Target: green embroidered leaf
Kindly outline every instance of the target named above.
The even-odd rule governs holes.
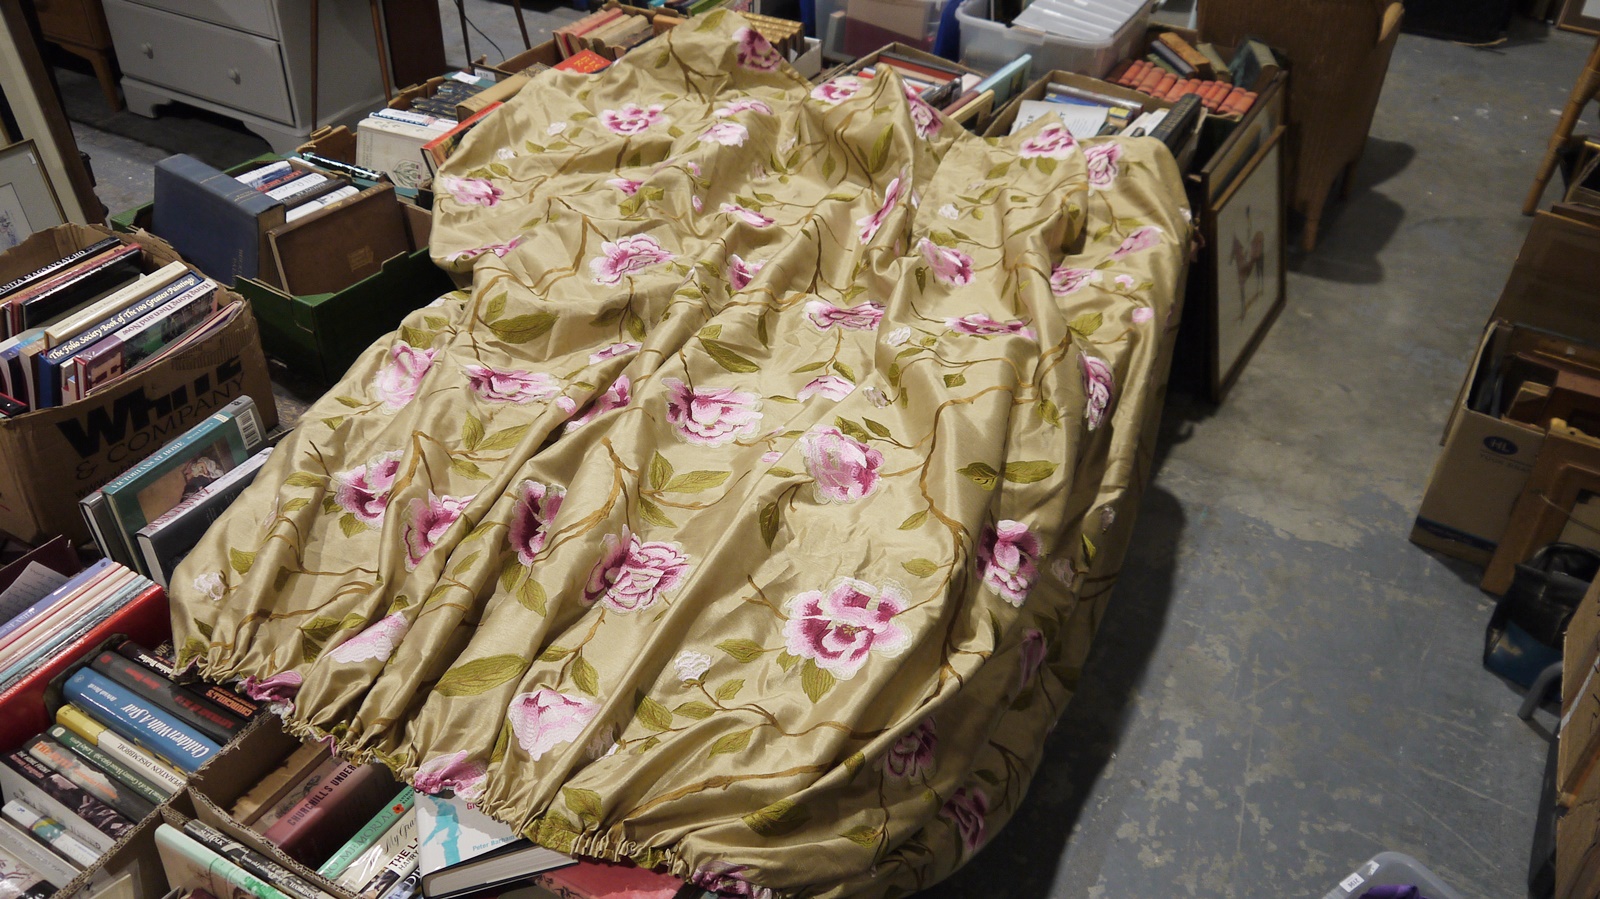
[[[1049,157],[1040,157],[1036,159],[1039,170],[1048,175],[1053,175],[1058,165],[1057,160]]]
[[[212,639],[213,633],[213,626],[209,623],[196,620],[192,623],[194,623],[195,628],[204,638],[208,640]]]
[[[519,603],[530,610],[542,616],[546,614],[546,595],[542,586],[531,575],[519,585],[516,595]]]
[[[571,678],[575,686],[583,692],[591,696],[597,696],[599,691],[598,672],[587,659],[580,655],[575,658],[570,673]]]
[[[673,716],[671,711],[655,700],[647,696],[641,695],[639,704],[636,711],[636,717],[643,725],[651,729],[664,731],[670,729],[673,725]]]
[[[929,233],[929,240],[936,245],[943,247],[955,247],[959,244],[956,238],[952,233],[940,230],[935,230]]]
[[[818,361],[820,362],[809,363],[794,369],[792,373],[796,374],[807,373],[819,370],[825,367],[828,363],[825,361]]]
[[[874,143],[869,153],[868,160],[869,171],[876,172],[883,168],[887,161],[893,138],[894,130],[892,126],[886,126]]]
[[[926,519],[928,514],[927,509],[910,515],[897,529],[904,530],[911,530],[920,527]]]
[[[338,630],[347,630],[361,628],[367,624],[367,620],[364,616],[354,613],[345,616],[339,623]]]
[[[673,476],[674,469],[670,462],[657,451],[652,457],[649,469],[650,486],[656,490],[662,489]]]
[[[944,383],[947,388],[951,388],[963,386],[967,381],[963,373],[946,374],[943,378]]]
[[[744,684],[744,679],[730,679],[722,684],[716,691],[715,696],[720,701],[727,702],[733,700],[743,688]]]
[[[837,683],[834,675],[818,667],[813,659],[807,659],[802,666],[801,677],[803,690],[813,703],[819,702],[826,693]]]
[[[929,577],[938,571],[940,566],[933,561],[923,558],[918,558],[902,563],[902,567],[908,572],[918,577]]]
[[[1081,314],[1069,322],[1069,329],[1085,338],[1091,337],[1103,325],[1103,315],[1098,312]]]
[[[256,553],[248,552],[233,548],[229,548],[229,557],[231,568],[242,575],[248,573],[253,564]]]
[[[785,651],[780,651],[776,657],[776,661],[782,670],[789,671],[799,661],[799,657],[793,655]]]
[[[628,331],[636,340],[641,341],[645,340],[646,336],[646,327],[645,323],[641,317],[630,310],[625,317],[625,326]]]
[[[497,431],[479,444],[476,449],[481,452],[487,452],[514,448],[526,434],[531,427],[531,424],[521,424]]]
[[[184,665],[189,661],[203,657],[207,654],[208,650],[206,643],[196,638],[191,637],[186,640],[178,657],[177,664]]]
[[[1053,475],[1058,468],[1057,464],[1041,460],[1035,461],[1022,461],[1009,463],[1005,466],[1004,475],[1006,479],[1015,483],[1023,484],[1034,483],[1045,479]]]
[[[993,771],[986,769],[981,769],[974,772],[978,778],[991,785],[997,785],[1001,782],[998,777]]]
[[[303,635],[319,642],[324,642],[341,629],[341,619],[324,616],[318,616],[301,625],[299,629]]]
[[[490,299],[486,307],[486,320],[491,322],[500,318],[504,313],[507,303],[507,295],[503,293],[491,299]]]
[[[404,610],[410,606],[410,601],[408,597],[404,595],[400,595],[395,598],[391,604],[388,614],[394,614]]]
[[[865,764],[865,755],[861,752],[857,751],[845,759],[843,764],[852,775],[856,774]]]
[[[842,362],[838,361],[834,361],[832,365],[833,369],[845,378],[853,383],[857,380],[853,370]]]
[[[965,476],[984,489],[991,489],[996,485],[998,478],[998,473],[985,463],[974,462],[958,470],[959,473]]]
[[[469,413],[463,421],[461,429],[461,440],[464,447],[469,451],[476,450],[485,437],[485,428],[483,422]]]
[[[321,423],[325,426],[331,429],[336,430],[344,424],[347,419],[347,416],[333,416],[322,419]]]
[[[663,488],[666,492],[687,493],[699,492],[719,486],[727,480],[732,472],[722,471],[698,470],[685,473],[672,478]]]
[[[1091,538],[1085,533],[1081,538],[1083,549],[1084,560],[1086,564],[1093,565],[1097,554],[1097,548]]]
[[[324,514],[330,514],[336,511],[340,508],[335,497],[331,496],[324,496],[323,500],[321,504],[321,509]]]
[[[916,270],[915,275],[919,292],[925,291],[927,276],[927,268],[919,266]]]
[[[875,845],[878,841],[881,831],[879,827],[871,825],[861,825],[840,834],[840,836],[860,846],[869,848]]]
[[[490,764],[493,765],[501,761],[505,755],[509,744],[510,726],[508,722],[502,726],[498,737],[490,757]]]
[[[399,330],[400,340],[413,347],[427,347],[431,345],[437,332],[418,329],[403,324]]]
[[[758,520],[762,538],[767,547],[771,548],[782,520],[781,506],[776,501],[763,506],[758,515]]]
[[[752,640],[735,638],[716,643],[716,647],[743,664],[756,661],[764,652],[763,647],[758,643]]]
[[[824,199],[832,201],[853,201],[857,198],[858,194],[840,191],[827,194]]]
[[[880,423],[870,419],[864,418],[863,422],[866,426],[874,435],[885,438],[891,438],[891,432],[888,427]]]
[[[986,180],[996,179],[1005,176],[1008,172],[1010,168],[1010,161],[1000,163],[991,168],[986,175]]]
[[[470,554],[457,564],[453,570],[452,574],[457,577],[461,576],[464,572],[468,570],[481,554],[481,550]]]
[[[674,709],[673,713],[698,720],[711,717],[716,713],[716,709],[705,703],[698,701],[691,701],[682,704]]]
[[[752,730],[746,730],[726,735],[714,741],[707,756],[715,756],[721,754],[729,754],[742,751],[748,747],[752,734]]]
[[[713,324],[702,328],[697,335],[703,339],[716,339],[721,336],[722,328],[722,324]]]
[[[640,518],[648,523],[663,527],[676,527],[676,523],[669,519],[657,504],[644,496],[639,496],[637,508]]]
[[[470,531],[462,540],[463,544],[478,539],[487,535],[496,527],[496,523],[492,521],[483,521]]]
[[[500,589],[509,592],[515,588],[519,580],[527,570],[520,563],[513,553],[504,563],[499,576],[499,583]]]
[[[836,168],[836,161],[830,154],[824,158],[822,169],[822,174],[824,179],[830,179]]]
[[[757,338],[763,347],[770,347],[770,337],[768,321],[770,315],[764,311],[760,317],[759,315],[757,326]]]
[[[722,9],[717,9],[703,16],[703,21],[696,29],[697,32],[705,32],[719,28],[726,15],[726,10]]]
[[[765,397],[764,399],[784,404],[799,404],[803,401],[790,397],[775,394]]]
[[[518,344],[526,343],[543,336],[552,329],[557,320],[557,315],[547,312],[541,312],[510,317],[489,324],[489,328],[499,338],[507,343]]]
[[[791,800],[785,799],[774,803],[758,811],[743,816],[741,820],[753,831],[763,836],[777,836],[792,832],[806,823],[810,817],[809,810]]]
[[[480,695],[520,677],[527,669],[529,663],[518,655],[506,654],[476,659],[457,666],[445,672],[434,686],[433,692],[451,697]]]
[[[429,593],[423,602],[425,606],[448,595],[455,586],[450,583],[443,583],[434,587]]]
[[[866,430],[859,425],[841,416],[835,418],[835,424],[844,434],[864,443],[871,440],[871,435],[866,432]]]
[[[747,358],[737,353],[724,343],[709,339],[702,339],[701,343],[714,361],[725,370],[735,373],[753,373],[759,371],[759,366]]]
[[[340,528],[345,537],[350,538],[367,531],[367,526],[352,514],[347,512],[340,517],[339,522]]]
[[[573,652],[575,650],[557,646],[550,646],[542,652],[538,658],[539,661],[548,662],[558,661]]]
[[[647,201],[658,201],[664,198],[665,193],[663,188],[658,186],[643,186],[640,191],[640,195],[644,197]]]
[[[1036,407],[1036,411],[1042,420],[1054,426],[1061,426],[1062,422],[1058,407],[1048,397],[1042,397]]]
[[[280,512],[286,515],[297,511],[310,505],[310,500],[304,497],[299,497],[288,500],[280,508]]]
[[[613,325],[620,321],[625,311],[624,307],[616,307],[607,309],[596,316],[590,323],[593,327],[608,327]]]
[[[786,468],[773,467],[768,469],[768,475],[780,478],[789,478],[798,476],[799,473]]]
[[[602,812],[601,796],[596,792],[586,789],[571,787],[562,787],[562,794],[564,803],[587,827],[599,822]]]
[[[461,457],[452,459],[450,469],[466,478],[477,480],[489,480],[490,476],[472,461]]]

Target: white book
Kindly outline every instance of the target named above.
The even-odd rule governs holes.
[[[359,892],[409,848],[415,847],[418,839],[419,820],[414,808],[404,814],[370,847],[359,856],[336,879],[336,883],[352,893]]]
[[[420,837],[419,869],[425,876],[455,864],[470,860],[518,840],[519,836],[507,825],[456,799],[430,795],[419,792],[416,796],[415,809]]]
[[[77,877],[81,870],[48,848],[9,820],[0,819],[0,848],[35,870],[58,890]]]
[[[188,269],[184,263],[175,261],[115,292],[67,319],[46,327],[45,340],[47,348],[53,348],[128,307],[187,273]]]

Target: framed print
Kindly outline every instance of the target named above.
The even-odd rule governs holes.
[[[1266,142],[1286,122],[1286,104],[1285,73],[1281,73],[1266,87],[1249,112],[1241,121],[1234,132],[1214,154],[1201,170],[1200,179],[1204,186],[1206,202],[1213,204],[1232,187],[1239,174]]]
[[[10,249],[34,233],[65,223],[65,216],[37,151],[32,141],[23,141],[0,150],[0,251]]]
[[[1214,254],[1211,317],[1210,394],[1219,403],[1285,303],[1284,135],[1287,127],[1279,126],[1245,165],[1209,217],[1206,239]]]
[[[1600,35],[1600,0],[1566,0],[1557,22],[1559,29],[1591,35]]]

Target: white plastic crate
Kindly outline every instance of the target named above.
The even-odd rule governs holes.
[[[1025,54],[1033,55],[1032,68],[1035,72],[1058,70],[1102,77],[1119,61],[1127,57],[1146,31],[1153,0],[1119,0],[1067,0],[1067,4],[1081,11],[1074,26],[1061,25],[1062,30],[1073,30],[1076,36],[1052,33],[990,21],[986,16],[989,0],[964,0],[956,15],[960,25],[961,63],[981,71],[993,71]]]

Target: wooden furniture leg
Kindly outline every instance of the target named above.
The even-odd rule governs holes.
[[[369,4],[372,20],[378,63],[386,102],[394,99],[383,29],[382,14],[380,6],[380,0],[369,0]]]
[[[513,6],[523,41],[525,46],[525,50],[532,48],[531,42],[525,19],[521,0],[513,0]]]
[[[469,25],[465,9],[465,0],[455,0],[458,10],[461,31],[464,51],[468,65],[470,65],[473,58],[470,49],[470,40]]]
[[[1585,106],[1600,93],[1600,40],[1597,41],[1573,89],[1550,141],[1522,210],[1523,214],[1531,216],[1535,213],[1544,192],[1557,167],[1560,150],[1570,137]]]
[[[123,105],[116,73],[109,55],[103,51],[86,51],[84,54],[91,64],[109,106],[114,113],[122,111]]]
[[[320,0],[310,0],[310,77],[311,81],[310,94],[310,131],[314,131],[318,128],[319,111],[318,107],[320,86],[319,73]]]

